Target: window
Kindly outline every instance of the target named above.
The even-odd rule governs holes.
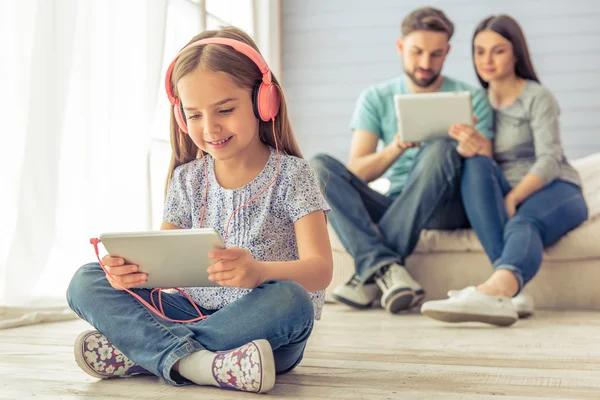
[[[246,31],[250,36],[254,37],[253,0],[205,0],[206,12],[206,25],[207,29],[216,29],[221,26],[233,25]]]
[[[246,31],[249,35],[254,36],[254,20],[253,16],[254,0],[169,0],[167,14],[166,35],[164,47],[164,57],[158,96],[157,107],[154,113],[154,119],[150,152],[148,161],[149,167],[151,218],[151,229],[158,229],[162,221],[162,216],[165,184],[171,153],[169,133],[170,126],[169,115],[169,103],[165,93],[163,82],[169,64],[177,53],[192,37],[206,29],[217,29],[221,26],[233,25]]]

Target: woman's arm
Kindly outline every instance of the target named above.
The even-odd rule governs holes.
[[[296,261],[276,262],[258,262],[264,274],[262,281],[275,280],[291,280],[301,284],[308,292],[323,290],[330,284],[332,278],[333,264],[331,246],[323,211],[319,210],[306,215],[295,222],[294,226],[300,259]]]
[[[557,103],[550,91],[543,87],[543,91],[537,94],[531,107],[531,120],[530,124],[532,132],[535,150],[536,161],[529,171],[507,196],[514,201],[516,206],[523,202],[530,196],[550,183],[558,177],[560,170],[561,159],[563,155],[563,150],[560,139],[559,114],[559,108]]]

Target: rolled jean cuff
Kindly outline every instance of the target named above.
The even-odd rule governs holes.
[[[518,281],[519,285],[518,291],[517,292],[514,296],[518,295],[521,291],[524,286],[524,279],[520,269],[512,265],[506,264],[502,264],[494,266],[494,270],[502,270],[502,269],[510,271],[514,274]]]
[[[381,261],[370,267],[364,271],[358,274],[361,281],[363,285],[370,281],[373,276],[380,270],[385,267],[400,262],[397,260],[391,259],[389,260]]]

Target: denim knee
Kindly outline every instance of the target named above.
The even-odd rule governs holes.
[[[454,142],[447,139],[438,139],[425,144],[418,154],[412,169],[411,174],[416,173],[420,180],[427,180],[428,177],[439,176],[446,180],[453,181],[458,177],[461,172],[462,166],[462,159],[456,150]]]
[[[335,173],[340,174],[348,170],[340,161],[333,157],[327,154],[323,153],[319,153],[314,156],[309,160],[309,164],[314,168],[318,175],[322,177],[327,175],[331,173]]]
[[[74,305],[80,305],[84,299],[89,299],[94,283],[98,281],[98,273],[105,275],[98,263],[89,263],[84,265],[77,270],[72,278],[67,290],[66,295],[67,301],[70,307],[75,311]]]
[[[464,173],[483,173],[488,174],[493,172],[493,161],[491,157],[480,155],[475,155],[475,156],[467,158],[462,162],[464,162],[463,167],[465,171]]]
[[[265,283],[263,287],[266,291],[265,295],[270,299],[271,304],[277,305],[273,309],[273,313],[277,314],[277,319],[290,318],[296,321],[302,321],[311,325],[314,320],[314,307],[310,296],[304,287],[293,281],[273,281]]]

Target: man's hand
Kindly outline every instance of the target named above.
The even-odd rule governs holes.
[[[485,137],[476,129],[473,126],[464,124],[454,124],[449,130],[448,135],[452,138],[458,141],[458,145],[456,149],[459,154],[464,157],[467,158],[475,156],[483,148]]]
[[[420,146],[420,143],[414,142],[403,142],[400,135],[396,134],[394,138],[394,143],[395,145],[401,152],[402,153],[409,148],[418,147]]]
[[[209,253],[208,257],[219,261],[208,267],[209,280],[215,282],[221,286],[231,286],[252,289],[262,284],[265,280],[261,266],[252,256],[248,250],[240,248],[228,248],[226,249],[216,250]]]

